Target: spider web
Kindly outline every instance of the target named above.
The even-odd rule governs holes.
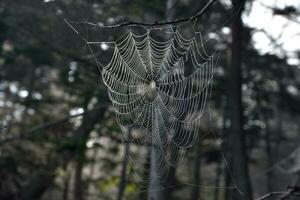
[[[192,147],[199,133],[201,117],[205,109],[206,102],[209,94],[214,73],[214,56],[207,54],[203,46],[202,38],[200,32],[194,32],[192,36],[188,38],[183,36],[178,29],[170,31],[158,30],[147,30],[142,34],[135,34],[131,30],[120,38],[115,44],[114,52],[109,64],[102,68],[103,83],[108,87],[108,94],[113,106],[117,121],[124,131],[124,138],[130,138],[131,142],[137,144],[148,145],[150,149],[152,159],[151,163],[157,172],[156,175],[160,177],[160,181],[165,177],[169,168],[168,165],[175,166],[179,159],[184,155],[183,151]],[[133,149],[128,156],[133,163],[138,163],[142,158],[144,164],[146,158],[143,154]],[[147,173],[143,167],[139,167],[139,175]],[[187,75],[187,68],[193,72]],[[130,128],[130,137],[128,134],[128,128]]]
[[[103,52],[103,44],[108,48],[113,48],[112,56],[109,63],[104,66],[96,59],[104,83],[107,88],[109,98],[112,104],[116,119],[122,131],[123,142],[130,143],[130,148],[125,150],[126,158],[130,165],[128,181],[132,181],[145,190],[154,185],[158,185],[154,190],[163,190],[170,166],[175,166],[189,156],[187,154],[197,139],[202,139],[208,135],[202,132],[203,124],[201,118],[206,111],[206,124],[210,127],[209,133],[213,134],[214,141],[218,139],[211,127],[211,113],[205,110],[210,94],[217,61],[215,54],[208,54],[204,47],[208,40],[204,41],[200,32],[190,28],[186,31],[182,24],[177,26],[159,27],[129,26],[125,33],[114,42],[93,41],[83,38],[87,44],[95,58]],[[220,150],[220,156],[234,186],[213,186],[213,182],[208,185],[197,185],[186,183],[182,185],[212,189],[216,188],[231,189],[241,192],[230,170],[224,153]],[[74,24],[82,24],[98,26],[87,22],[80,22]],[[78,35],[79,33],[72,25],[66,22]]]

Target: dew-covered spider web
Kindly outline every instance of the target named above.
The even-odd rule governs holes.
[[[112,58],[109,64],[103,68],[102,73],[103,80],[108,89],[109,97],[113,105],[114,110],[118,122],[121,127],[132,128],[131,132],[138,131],[133,141],[143,144],[149,144],[151,147],[151,154],[155,154],[155,167],[159,174],[165,176],[164,170],[168,169],[167,165],[175,165],[181,155],[179,150],[190,148],[193,144],[199,132],[199,124],[205,107],[214,73],[214,57],[206,53],[201,42],[201,37],[200,33],[196,33],[190,38],[185,38],[177,29],[173,32],[164,33],[162,36],[154,36],[153,31],[147,30],[144,34],[138,35],[130,31],[117,41]],[[185,65],[188,61],[193,73],[185,75]]]
[[[109,98],[118,123],[123,133],[123,141],[130,144],[130,148],[127,153],[127,158],[131,167],[128,171],[130,178],[139,183],[142,187],[147,189],[152,184],[159,184],[149,178],[155,176],[162,188],[168,176],[170,166],[175,166],[184,159],[188,157],[188,153],[199,137],[204,137],[201,130],[202,126],[202,117],[205,112],[211,89],[218,55],[214,53],[208,54],[201,33],[190,27],[188,31],[180,26],[173,26],[154,28],[139,26],[129,27],[118,39],[113,42],[94,41],[86,40],[93,53],[95,48],[103,49],[103,44],[113,49],[110,61],[105,65],[100,65],[102,79],[107,89]],[[227,162],[222,152],[222,158],[227,166]],[[238,189],[235,185],[227,189]]]

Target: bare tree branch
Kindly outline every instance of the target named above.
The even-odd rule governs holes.
[[[287,192],[283,191],[280,191],[276,192],[271,192],[262,196],[262,197],[257,198],[256,200],[265,200],[274,196],[281,195],[285,194]]]
[[[268,9],[274,12],[272,13],[275,15],[281,16],[295,23],[296,23],[300,24],[300,23],[299,19],[298,21],[296,17],[293,18],[291,15],[292,14],[299,15],[299,12],[291,13],[287,13],[287,11],[284,15],[282,12],[284,12],[284,9],[279,9],[275,7],[269,6],[261,2],[259,2],[259,4]]]
[[[286,193],[281,196],[280,200],[287,200],[291,197],[300,197],[300,186],[299,188],[300,180],[300,175],[298,175],[298,177],[296,181],[293,186],[288,186],[288,188],[286,192]]]
[[[156,27],[168,25],[175,25],[185,23],[183,22],[193,21],[202,16],[210,7],[216,0],[210,0],[203,8],[194,15],[185,18],[177,19],[173,21],[167,21],[150,23],[146,23],[130,21],[119,24],[113,25],[106,25],[102,26],[96,23],[86,22],[69,22],[66,18],[65,20],[66,24],[70,26],[75,32],[77,32],[71,24],[80,24],[82,23],[94,26],[98,26],[101,28],[117,28],[127,26],[139,26],[152,27]]]
[[[266,200],[274,196],[279,196],[280,194],[280,200],[287,200],[292,197],[300,197],[300,186],[299,188],[300,181],[300,177],[299,175],[294,185],[292,186],[288,186],[286,191],[283,191],[271,192],[264,195],[263,196],[256,199],[254,200]]]

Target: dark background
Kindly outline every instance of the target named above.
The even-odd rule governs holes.
[[[123,156],[125,146],[122,142],[121,131],[114,117],[107,94],[94,58],[82,38],[89,36],[90,40],[114,42],[122,32],[117,29],[96,29],[84,24],[76,25],[82,36],[77,35],[63,20],[65,19],[81,22],[100,22],[104,24],[116,24],[127,21],[134,21],[151,23],[191,16],[202,8],[209,1],[189,0],[55,0],[45,2],[41,0],[2,0],[0,4],[0,173],[0,200],[62,199],[66,200],[117,199],[147,199],[147,191],[141,191],[130,174],[125,177],[120,174],[127,163]],[[255,0],[251,1],[228,0],[215,2],[197,21],[205,40],[210,39],[206,47],[210,52],[221,51],[212,88],[212,96],[209,101],[210,112],[205,113],[203,126],[199,135],[206,135],[190,151],[185,160],[172,170],[164,191],[165,199],[238,200],[255,199],[268,193],[282,191],[273,195],[267,199],[283,199],[282,195],[295,199],[293,189],[287,189],[288,186],[296,186],[300,167],[300,131],[299,65],[288,64],[288,54],[282,46],[285,41],[279,41],[267,32],[243,23],[241,15],[248,15]],[[298,24],[300,34],[299,4],[281,7],[264,7],[274,14]],[[253,35],[257,32],[262,32],[272,43],[273,49],[264,54],[254,48]],[[114,49],[109,44],[98,51],[96,56],[102,63],[108,63]],[[281,54],[275,54],[273,48],[280,49]],[[237,188],[244,192],[244,196],[237,192]]]

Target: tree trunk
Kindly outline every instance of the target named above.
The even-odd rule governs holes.
[[[76,162],[75,173],[74,190],[74,200],[82,200],[84,199],[83,194],[83,189],[84,185],[82,179],[82,172],[84,164],[84,156],[85,150],[86,149],[82,150],[78,153],[78,157]]]
[[[219,191],[220,187],[221,177],[223,169],[221,160],[220,159],[217,163],[216,175],[215,184],[214,200],[219,200],[219,196],[220,192]]]
[[[117,200],[122,200],[124,195],[124,191],[126,186],[126,176],[128,160],[128,157],[130,149],[131,133],[131,128],[128,128],[128,136],[129,137],[125,138],[125,149],[124,156],[122,164],[121,174],[120,178],[119,189],[118,193]]]
[[[264,115],[265,127],[265,145],[267,157],[268,168],[270,168],[272,167],[274,163],[273,158],[272,147],[270,135],[269,124],[269,120],[267,116],[266,116],[267,114]],[[273,170],[268,170],[267,173],[267,192],[271,192],[274,191],[274,187],[273,182],[274,175]]]
[[[194,187],[192,187],[191,196],[191,200],[199,200],[199,189],[198,185],[200,185],[201,169],[200,171],[201,161],[201,144],[200,137],[197,137],[197,140],[194,146],[194,150],[193,170],[193,183]]]
[[[69,192],[70,175],[68,168],[68,162],[63,164],[63,168],[66,174],[64,177],[63,184],[63,190],[62,199],[64,200],[68,200]]]
[[[235,200],[252,199],[252,194],[249,174],[248,167],[248,158],[247,153],[246,140],[243,129],[243,118],[242,95],[242,53],[242,33],[243,27],[241,16],[244,6],[245,1],[241,0],[232,0],[234,14],[238,12],[232,24],[231,66],[229,69],[230,80],[229,81],[230,90],[229,91],[229,105],[230,109],[231,129],[229,145],[230,151],[232,157],[231,164],[231,168],[233,177],[234,185],[238,188],[231,194],[233,195],[230,200],[234,199]]]
[[[76,158],[75,178],[74,185],[74,200],[83,200],[83,191],[84,185],[82,181],[82,170],[84,166],[85,158],[86,143],[89,137],[89,133],[93,130],[96,123],[100,121],[100,120],[103,116],[106,109],[105,107],[100,108],[102,109],[97,109],[94,111],[90,112],[83,116],[82,124],[81,125],[76,131],[74,134],[76,142],[78,146]]]
[[[223,172],[225,172],[222,158],[219,158],[217,161],[216,176],[215,183],[214,200],[219,200],[220,192],[220,185],[222,178],[222,174],[226,182],[226,174]],[[227,98],[225,95],[222,99],[222,107],[223,111],[222,118],[222,132],[221,130],[220,139],[221,137],[223,141],[227,135],[226,133],[227,133],[226,121],[228,120],[228,103]],[[221,147],[222,149],[223,147],[223,143]]]
[[[283,129],[283,117],[284,97],[284,91],[285,89],[281,79],[277,80],[279,84],[279,96],[275,113],[276,119],[275,117],[276,123],[275,139],[274,144],[275,147],[272,151],[273,161],[275,162],[282,159],[281,151],[282,143],[284,140],[285,139]],[[273,190],[281,189],[281,185],[277,182],[279,181],[277,176],[274,173],[273,176],[274,174],[272,183],[273,185]]]

